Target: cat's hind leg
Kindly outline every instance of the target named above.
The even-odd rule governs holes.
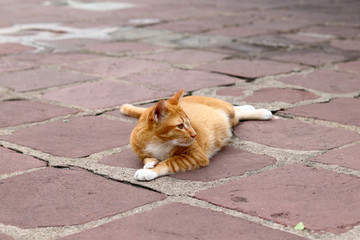
[[[272,112],[266,109],[256,109],[250,105],[246,105],[244,106],[234,106],[235,114],[239,121],[240,120],[270,120],[272,117]]]

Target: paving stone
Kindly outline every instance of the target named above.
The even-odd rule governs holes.
[[[233,239],[262,240],[269,239],[296,240],[304,238],[298,236],[265,227],[255,223],[249,222],[243,219],[224,214],[224,213],[192,206],[181,203],[171,203],[152,210],[117,220],[113,222],[76,234],[63,238],[68,240],[73,239],[79,240],[84,239],[125,239],[131,236],[131,239],[166,239],[170,240],[175,239]]]
[[[326,164],[337,165],[360,171],[360,162],[358,158],[360,151],[360,145],[358,144],[352,146],[340,149],[333,150],[323,154],[316,157],[310,158],[309,161],[321,162]]]
[[[338,48],[349,51],[355,50],[353,51],[360,51],[360,41],[358,40],[334,40],[330,42],[331,45]]]
[[[271,31],[267,29],[263,29],[255,28],[251,26],[240,26],[236,27],[232,27],[219,29],[206,32],[206,34],[213,35],[218,35],[231,37],[238,38],[250,37],[251,36],[266,34],[271,32]]]
[[[231,77],[218,74],[199,71],[187,70],[174,70],[172,71],[164,71],[155,73],[134,75],[126,78],[124,80],[139,84],[143,84],[147,86],[155,87],[159,89],[171,91],[176,92],[180,89],[184,88],[185,92],[197,90],[202,88],[206,88],[235,83],[238,79]]]
[[[257,90],[252,94],[252,95],[241,100],[244,101],[254,103],[277,102],[295,103],[298,102],[306,100],[315,99],[320,97],[316,95],[306,91],[302,90],[287,88],[265,88]]]
[[[23,52],[27,52],[31,50],[34,50],[34,48],[27,46],[22,45],[17,43],[1,43],[0,46],[0,55],[15,54]]]
[[[309,88],[320,91],[331,93],[349,93],[354,92],[360,90],[360,85],[359,76],[357,75],[347,73],[337,72],[331,70],[325,69],[321,69],[307,74],[298,74],[280,78],[276,79],[282,82],[290,84],[304,87]]]
[[[144,87],[134,85],[126,83],[106,80],[101,82],[87,83],[57,90],[46,92],[43,97],[49,99],[64,103],[77,105],[93,109],[109,107],[123,104],[161,98],[162,97],[171,95],[171,91],[163,92],[151,90]]]
[[[9,174],[15,172],[23,171],[34,168],[45,167],[46,163],[40,160],[34,158],[30,156],[24,155],[8,149],[0,147],[0,163],[1,167],[0,170],[0,175],[5,174]]]
[[[219,60],[224,58],[228,56],[228,55],[210,52],[201,51],[189,49],[183,49],[181,50],[173,51],[153,54],[141,56],[141,58],[156,60],[164,61],[168,62],[172,64],[178,64],[197,65],[208,62]]]
[[[18,91],[28,91],[35,90],[67,84],[77,82],[91,80],[96,77],[84,75],[71,72],[53,69],[40,68],[40,69],[29,70],[18,72],[5,74],[1,77],[0,81],[0,85],[14,89]]]
[[[360,98],[341,98],[337,99],[333,99],[331,102],[325,103],[317,103],[298,107],[286,110],[285,113],[288,113],[300,116],[336,122],[344,124],[360,126]]]
[[[210,161],[210,165],[206,167],[192,171],[180,173],[172,175],[175,178],[187,180],[207,182],[212,181],[223,178],[242,175],[246,172],[257,170],[275,163],[276,159],[266,156],[262,155],[254,154],[232,147],[226,147],[216,154]]]
[[[136,154],[134,153],[132,149],[128,149],[116,154],[115,154],[105,157],[100,160],[99,159],[99,163],[111,166],[123,167],[130,168],[139,169],[143,167],[143,164]]]
[[[163,63],[143,60],[130,58],[129,57],[121,58],[107,58],[109,57],[101,59],[73,65],[67,67],[71,69],[80,71],[82,72],[95,74],[99,75],[108,76],[123,77],[131,74],[136,73],[152,72],[161,70],[170,69],[170,67],[167,63]]]
[[[319,52],[294,52],[296,53],[289,52],[291,53],[279,54],[275,55],[269,58],[273,60],[283,61],[289,63],[287,62],[299,63],[312,66],[317,66],[341,61],[346,60],[346,57],[341,55],[335,54],[331,54]]]
[[[2,198],[2,203],[0,206],[1,223],[26,228],[82,224],[105,217],[121,213],[148,203],[165,199],[164,195],[107,179],[77,168],[60,169],[52,168],[44,169],[1,180],[0,191]]]
[[[314,150],[327,150],[354,142],[360,139],[360,135],[351,131],[327,127],[297,120],[277,119],[269,121],[252,121],[244,122],[235,128],[235,135],[242,140],[247,140],[277,148],[280,148],[307,151]]]
[[[100,116],[97,117],[92,116],[88,117],[71,118],[67,121],[57,121],[35,126],[25,129],[20,129],[11,135],[5,136],[0,136],[0,138],[15,143],[58,156],[74,158],[87,156],[94,153],[117,147],[123,146],[129,143],[129,139],[131,131],[135,126],[134,124],[115,120],[110,120]]]
[[[295,70],[300,70],[301,66],[294,64],[280,63],[271,61],[263,60],[252,60],[234,59],[232,60],[226,60],[219,62],[215,63],[211,63],[200,67],[201,69],[216,72],[242,77],[249,78],[255,78],[264,76],[269,75],[274,75],[282,73],[286,73],[291,72]]]
[[[230,87],[226,87],[218,89],[216,92],[217,95],[226,96],[231,96],[236,97],[243,96],[244,94],[244,89],[236,87],[232,87],[232,86]]]
[[[334,38],[333,36],[318,34],[305,33],[300,31],[301,32],[295,33],[286,34],[280,35],[286,38],[300,42],[312,44],[310,43],[318,43],[327,41],[330,39]]]
[[[353,62],[349,62],[343,63],[338,65],[339,68],[343,70],[355,73],[360,74],[360,61],[351,61]]]
[[[302,221],[307,230],[325,231],[336,233],[342,233],[347,231],[359,223],[360,217],[360,206],[358,189],[360,186],[360,181],[357,177],[335,173],[324,169],[316,169],[298,164],[284,166],[274,170],[244,178],[196,193],[197,198],[228,208],[232,209],[292,227]]]
[[[319,26],[314,26],[316,27],[311,27],[307,29],[303,29],[302,31],[304,32],[311,33],[320,34],[324,34],[332,36],[340,37],[345,38],[352,38],[357,36],[358,34],[358,29],[354,28],[346,27],[340,26],[342,27],[334,26],[329,26],[325,27]]]
[[[50,119],[54,117],[62,116],[76,113],[77,110],[72,109],[44,103],[22,100],[17,101],[4,101],[0,102],[0,115],[2,116],[0,120],[0,127],[16,126],[22,124],[42,121]]]
[[[1,58],[0,61],[0,73],[10,72],[34,68],[36,65],[29,63],[23,63],[14,61],[9,59],[3,58]],[[0,83],[1,85],[1,80]]]
[[[83,49],[93,52],[111,54],[134,53],[142,53],[153,52],[160,48],[160,47],[144,43],[138,42],[105,42],[99,41],[98,43],[94,43],[86,45]]]
[[[7,235],[0,233],[0,239],[5,240],[12,240],[15,239]]]

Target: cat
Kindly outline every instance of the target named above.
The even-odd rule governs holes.
[[[143,169],[137,170],[134,177],[140,181],[149,181],[161,176],[184,171],[192,170],[209,165],[209,159],[218,151],[227,144],[232,136],[232,128],[238,124],[239,120],[268,120],[272,118],[272,114],[269,110],[263,109],[256,109],[250,105],[242,106],[234,106],[224,101],[210,97],[200,96],[192,96],[182,97],[183,93],[182,89],[166,101],[162,99],[156,103],[153,107],[147,108],[138,107],[128,104],[122,105],[120,109],[121,113],[128,116],[139,118],[137,126],[133,129],[130,139],[130,144],[133,150],[143,162]]]

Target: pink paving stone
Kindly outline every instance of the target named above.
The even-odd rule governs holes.
[[[95,78],[95,77],[75,73],[68,71],[52,69],[42,68],[37,69],[11,73],[3,74],[0,80],[0,85],[14,89],[18,91],[28,91],[35,90],[67,84],[77,82],[91,80]]]
[[[324,169],[316,169],[306,166],[298,164],[284,166],[274,170],[244,178],[197,193],[196,196],[199,199],[211,202],[211,203],[259,217],[292,227],[293,227],[302,220],[307,230],[326,231],[334,233],[343,233],[350,229],[360,221],[360,206],[359,195],[360,181],[357,177],[335,173]]]
[[[102,82],[88,83],[69,87],[58,90],[50,91],[44,94],[44,98],[61,102],[63,103],[72,104],[89,108],[94,109],[109,107],[119,105],[126,103],[137,102],[147,100],[155,99],[171,95],[171,91],[163,92],[151,90],[141,86],[138,86],[127,83],[111,81],[100,81]]]
[[[286,110],[285,113],[288,113],[301,116],[330,121],[336,122],[344,124],[360,126],[360,98],[340,98],[338,99],[334,99],[330,102],[326,103],[317,103],[298,107]]]
[[[219,62],[215,63],[211,63],[200,67],[201,69],[216,72],[227,74],[235,76],[250,78],[254,78],[261,77],[268,75],[274,75],[282,73],[286,73],[301,69],[302,67],[298,65],[294,64],[282,63],[272,61],[262,60],[252,60],[234,59],[232,60],[226,60]]]
[[[38,65],[62,65],[71,64],[69,65],[83,61],[87,61],[102,57],[100,57],[96,55],[87,54],[71,53],[45,53],[41,54],[35,54],[19,55],[9,56],[8,58],[17,60],[17,61],[30,63],[34,63]]]
[[[154,54],[141,56],[141,58],[156,60],[165,61],[174,64],[180,64],[199,65],[199,64],[213,61],[222,59],[228,56],[224,54],[215,53],[211,52],[206,52],[197,50],[187,49],[183,49],[181,50],[173,51],[169,52],[157,53]]]
[[[71,66],[66,66],[71,69],[76,70],[83,72],[95,74],[99,75],[108,76],[123,77],[135,73],[139,73],[159,71],[161,70],[170,69],[170,67],[167,63],[163,63],[143,60],[130,58],[129,57],[123,58],[110,58],[106,57],[101,59],[96,60],[78,64],[75,64]]]
[[[235,128],[235,133],[238,138],[266,145],[271,147],[289,149],[306,151],[315,150],[327,150],[354,142],[360,140],[360,135],[351,131],[317,125],[297,120],[277,119],[269,121],[252,121],[244,122]]]
[[[27,46],[22,45],[17,43],[4,43],[0,44],[0,55],[14,54],[18,53],[25,52],[32,50],[34,50],[34,48]]]
[[[20,175],[2,180],[0,187],[0,193],[2,197],[2,203],[0,207],[0,215],[1,223],[26,228],[82,224],[109,216],[121,213],[148,203],[165,199],[164,195],[107,179],[77,168],[62,169],[50,168]]]
[[[243,99],[241,100],[243,101],[255,103],[268,102],[279,102],[294,103],[306,100],[319,98],[319,96],[303,90],[292,89],[288,88],[262,88],[264,89],[257,90],[250,96]]]
[[[76,110],[49,104],[38,102],[29,101],[23,100],[18,101],[4,101],[0,102],[0,127],[16,126],[16,125],[35,122],[43,121],[55,117],[67,115],[76,113],[78,111]]]
[[[360,74],[360,60],[356,61],[355,61],[343,63],[338,65],[339,68],[346,71],[353,72],[359,74]]]
[[[7,235],[0,233],[0,239],[3,240],[12,240],[15,239]]]
[[[11,135],[5,136],[0,136],[0,138],[15,143],[58,156],[74,158],[87,156],[94,153],[117,147],[123,146],[129,143],[129,139],[131,131],[135,126],[134,124],[115,120],[110,120],[100,116],[97,117],[92,116],[86,117],[72,118],[67,121],[57,121],[44,124],[25,129],[20,129]]]
[[[326,27],[314,26],[316,27],[311,27],[307,29],[302,30],[303,32],[319,34],[323,34],[341,37],[344,38],[351,38],[356,37],[359,33],[358,29],[354,28],[344,27],[330,26]]]
[[[130,235],[132,240],[149,239],[165,239],[169,240],[182,239],[206,239],[210,240],[225,239],[234,240],[232,239],[261,240],[275,239],[288,240],[299,240],[304,238],[294,235],[265,227],[259,224],[247,221],[243,219],[234,217],[221,212],[211,210],[180,203],[172,203],[155,208],[155,209],[124,218],[115,221],[77,234],[71,235],[61,239],[65,240],[100,239],[106,239],[110,240],[121,239],[127,239]]]
[[[292,34],[286,34],[280,35],[288,39],[294,40],[299,42],[310,43],[317,43],[327,41],[332,38],[333,37],[331,37],[327,35],[312,35],[311,33],[307,33],[299,32],[295,34],[291,33]]]
[[[217,96],[218,95],[225,96],[231,96],[236,97],[245,95],[244,94],[244,89],[243,89],[236,87],[225,87],[223,88],[222,88],[216,91]]]
[[[116,154],[115,154],[105,157],[99,161],[99,163],[111,166],[123,167],[130,168],[139,169],[143,167],[143,163],[142,162],[138,157],[132,150],[133,149],[128,149]]]
[[[171,175],[175,178],[196,181],[201,181],[205,182],[212,181],[223,178],[242,175],[246,172],[260,169],[273,164],[277,161],[274,158],[262,155],[254,154],[238,149],[231,147],[226,147],[214,156],[210,161],[210,165],[206,167],[193,171],[180,173],[179,174]]]
[[[336,72],[331,70],[325,69],[321,69],[307,74],[298,74],[280,78],[278,80],[282,82],[290,84],[304,87],[314,89],[320,91],[331,93],[349,93],[354,92],[360,90],[360,76],[348,73]]]
[[[131,76],[124,79],[124,80],[139,84],[143,84],[145,85],[175,92],[183,88],[184,88],[185,92],[206,88],[235,83],[238,79],[231,77],[218,74],[199,71],[181,70],[174,70],[172,71],[164,71],[155,73],[136,75]]]
[[[327,164],[336,165],[353,169],[358,170],[360,171],[360,163],[359,159],[360,151],[360,145],[358,144],[352,146],[340,149],[330,151],[324,154],[309,159],[309,161],[314,161],[323,163]]]
[[[34,68],[36,65],[29,63],[25,63],[19,62],[4,58],[1,58],[0,61],[0,73],[10,72]],[[1,81],[0,83],[1,85]]]
[[[345,60],[347,58],[341,55],[316,52],[307,52],[299,53],[297,52],[293,53],[289,52],[291,53],[280,54],[270,57],[270,59],[274,60],[283,61],[288,63],[289,62],[305,64],[306,65],[317,66],[325,64],[337,62]]]
[[[345,50],[352,51],[352,50],[356,51],[360,51],[360,40],[334,40],[330,42],[330,46],[331,45],[338,48]]]
[[[15,172],[23,171],[34,168],[45,167],[46,163],[30,156],[24,155],[8,149],[0,147],[0,175],[5,174],[9,174]]]

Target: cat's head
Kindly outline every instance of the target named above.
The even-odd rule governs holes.
[[[196,137],[196,133],[191,124],[189,118],[184,111],[180,106],[180,103],[183,92],[183,89],[182,89],[172,97],[166,101],[165,100],[161,100],[155,104],[152,108],[148,117],[148,121],[154,133],[160,139],[165,142],[171,143],[172,145],[181,146],[187,146],[191,144]]]

